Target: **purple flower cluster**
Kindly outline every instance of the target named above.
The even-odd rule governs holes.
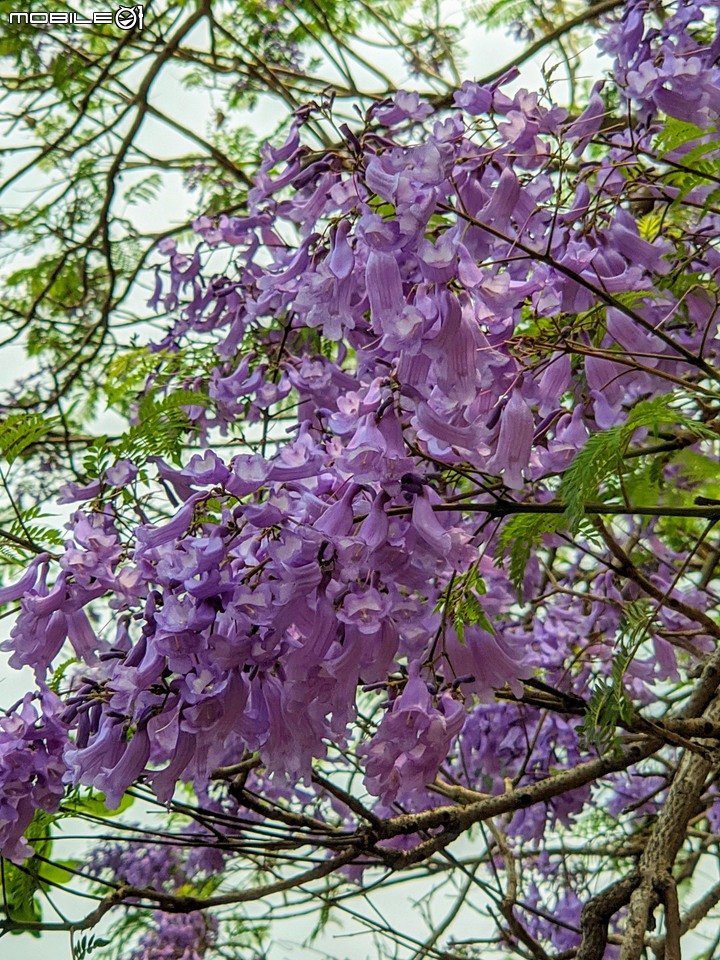
[[[138,943],[128,956],[128,960],[201,960],[208,955],[212,956],[216,943],[219,930],[219,925],[216,918],[205,912],[194,911],[186,914],[170,914],[158,912],[152,915],[152,925],[141,937]]]
[[[93,876],[109,875],[116,882],[129,884],[139,888],[147,887],[170,891],[183,885],[188,879],[183,862],[182,849],[167,843],[145,844],[138,842],[123,844],[116,842],[105,842],[94,847],[86,864],[87,870]]]
[[[411,676],[403,690],[386,714],[371,745],[365,750],[366,784],[372,794],[382,797],[387,804],[397,799],[406,801],[433,780],[439,767],[446,759],[453,739],[459,732],[465,720],[464,706],[445,692],[436,707],[424,681],[417,676]]]
[[[32,665],[41,684],[67,641],[80,664],[68,677],[62,708],[44,693],[40,718],[31,699],[2,722],[0,851],[15,860],[28,853],[21,836],[35,808],[54,809],[64,783],[101,789],[112,808],[131,784],[144,780],[164,804],[183,781],[205,796],[212,770],[257,752],[262,768],[258,789],[294,801],[331,745],[360,750],[367,788],[382,812],[423,808],[435,798],[426,791],[442,766],[469,788],[500,794],[507,781],[530,784],[588,756],[571,709],[609,669],[627,615],[644,597],[638,582],[625,582],[595,531],[583,528],[571,544],[550,526],[524,573],[524,607],[503,554],[499,506],[540,508],[562,495],[562,476],[592,435],[625,424],[635,404],[675,391],[686,421],[708,419],[707,387],[718,353],[716,301],[707,291],[720,275],[719,220],[704,183],[684,185],[680,215],[675,183],[647,170],[645,154],[655,150],[659,115],[716,124],[720,107],[716,40],[706,40],[701,4],[683,4],[658,27],[645,27],[647,3],[631,3],[604,39],[623,95],[643,114],[638,126],[602,131],[608,105],[598,84],[578,119],[525,89],[507,93],[513,73],[488,86],[466,81],[442,116],[412,92],[375,105],[340,147],[319,157],[304,144],[306,123],[328,114],[329,104],[299,109],[281,146],[266,144],[245,217],[198,218],[199,245],[186,256],[167,244],[168,277],[160,273],[153,301],[177,314],[159,349],[210,348],[214,365],[208,377],[147,383],[147,391],[193,390],[199,403],[185,408],[208,449],[180,463],[152,460],[148,494],[135,504],[127,489],[140,465],[122,460],[90,485],[68,487],[64,500],[78,503],[56,573],[42,555],[0,601],[22,601],[7,647],[13,666]],[[646,706],[660,685],[685,676],[712,641],[687,610],[703,611],[713,601],[706,584],[685,576],[683,545],[664,533],[661,521],[626,517],[615,532],[655,594],[675,600],[654,611],[622,679],[636,706]],[[514,815],[510,838],[541,850],[546,824],[566,828],[586,812],[592,792],[587,786]],[[139,949],[143,958],[202,957],[215,935],[204,916],[158,917],[165,940],[148,935]],[[612,816],[622,816],[645,776],[647,812],[657,809],[663,785],[633,769],[602,784]],[[133,883],[169,884],[179,866],[154,854],[114,866]],[[496,691],[521,699],[540,675],[569,715],[494,701]],[[676,219],[675,230],[651,231],[632,207],[640,185]],[[262,439],[250,450],[221,457],[217,436],[254,428]],[[366,686],[385,699],[377,725],[358,718],[357,691]],[[656,481],[682,491],[694,482],[684,463],[661,463]],[[557,916],[574,917],[556,949],[572,949],[578,900],[572,890],[557,902]],[[231,276],[205,276],[206,250],[231,250]],[[94,613],[101,606],[112,613],[113,630],[100,629]],[[614,493],[609,480],[601,492],[628,504],[627,488]]]
[[[139,839],[131,843],[103,841],[94,848],[85,866],[86,871],[96,878],[133,886],[139,889],[149,888],[171,894],[188,891],[193,884],[198,887],[222,872],[226,860],[220,851],[197,845],[184,846],[179,836],[175,842],[146,843]],[[145,918],[143,932],[128,955],[128,960],[198,960],[213,953],[218,944],[220,925],[218,918],[206,911],[195,911],[184,914],[170,914],[156,910]],[[192,823],[185,831],[187,839],[196,839],[197,825]]]
[[[39,695],[28,694],[0,720],[0,848],[4,857],[16,863],[21,863],[35,852],[23,836],[38,809],[50,813],[56,811],[64,794],[63,779],[66,769],[62,756],[68,742],[68,730],[58,717],[61,707],[59,699],[45,688]]]
[[[643,0],[625,3],[622,19],[614,24],[599,44],[602,50],[615,56],[615,75],[620,91],[644,116],[653,117],[659,113],[710,130],[716,122],[720,106],[720,66],[717,59],[720,54],[720,32],[712,18],[714,4],[699,2],[682,2],[667,11],[659,24],[653,22],[652,5]]]

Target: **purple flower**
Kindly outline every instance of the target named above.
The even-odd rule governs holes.
[[[159,546],[172,540],[186,532],[194,514],[197,502],[200,498],[200,494],[194,494],[177,513],[174,518],[162,526],[144,525],[138,527],[136,533],[137,538],[140,544],[139,551],[145,550]]]
[[[521,490],[523,486],[522,471],[527,468],[532,447],[534,424],[534,418],[519,390],[514,390],[511,395],[501,414],[499,431],[494,454],[487,463],[487,471],[502,474],[504,483],[512,489]]]
[[[140,728],[133,734],[132,738],[125,748],[121,758],[111,767],[103,767],[102,771],[94,777],[93,785],[105,795],[108,808],[112,810],[118,807],[126,790],[135,782],[144,770],[150,756],[150,742],[147,728]]]
[[[577,141],[573,150],[576,156],[582,154],[589,142],[601,128],[603,120],[606,114],[606,108],[600,93],[604,86],[604,81],[598,81],[594,85],[586,108],[580,115],[569,127],[566,132],[567,139]]]
[[[539,411],[542,417],[558,408],[560,399],[569,387],[571,376],[571,369],[570,354],[557,352],[552,357],[550,362],[543,372],[538,384],[540,399]]]
[[[353,523],[353,501],[358,492],[358,486],[351,483],[340,499],[330,505],[315,523],[315,529],[328,536],[332,537],[343,536],[349,533]]]
[[[349,277],[352,272],[354,264],[354,257],[347,239],[351,226],[348,221],[342,221],[334,232],[332,240],[332,249],[327,261],[328,268],[338,280],[343,280]]]
[[[442,525],[432,507],[429,495],[425,488],[421,493],[415,497],[412,512],[412,522],[413,528],[424,542],[436,555],[444,557],[450,550],[452,543],[451,535]]]
[[[138,472],[137,466],[127,459],[121,459],[105,472],[105,478],[109,484],[118,487],[123,487],[128,485],[137,476]]]
[[[463,704],[444,694],[435,705],[425,683],[417,673],[412,673],[402,692],[384,718],[373,741],[365,750],[365,784],[370,792],[388,804],[395,800],[411,797],[434,780],[440,765],[446,757],[452,739],[462,728],[465,713]]]
[[[144,932],[137,945],[128,956],[128,960],[200,960],[215,953],[215,946],[220,928],[217,919],[208,913],[195,911],[190,913],[177,915],[158,912],[153,915],[154,923],[150,930]]]
[[[435,112],[429,103],[421,101],[419,93],[412,91],[399,91],[395,96],[373,107],[373,115],[380,123],[389,126],[394,126],[405,120],[421,121]]]
[[[67,728],[59,719],[61,704],[56,695],[45,689],[39,695],[27,694],[19,704],[0,721],[0,854],[18,865],[35,853],[23,835],[30,824],[36,811],[41,809],[51,814],[57,809],[64,793],[62,779],[65,772],[62,753],[68,742]]]
[[[355,626],[361,634],[375,635],[384,619],[390,613],[390,605],[387,595],[383,595],[373,587],[366,590],[347,594],[337,615],[342,622]]]
[[[492,87],[482,86],[472,81],[466,80],[462,84],[459,90],[455,91],[453,99],[456,106],[460,107],[468,113],[475,116],[489,113],[493,102],[493,92]]]
[[[40,554],[31,561],[26,572],[16,583],[0,589],[0,605],[19,600],[34,587],[38,577],[38,569],[42,564],[47,563],[49,558],[47,554]],[[47,566],[44,571],[47,572]]]
[[[371,316],[376,329],[383,332],[386,325],[396,319],[402,312],[405,306],[401,277],[396,257],[388,253],[372,251],[368,256],[366,272],[367,293],[370,305]]]
[[[58,503],[63,504],[90,500],[99,495],[101,488],[101,482],[99,479],[92,481],[86,485],[82,485],[75,482],[71,482],[63,486],[59,492]]]

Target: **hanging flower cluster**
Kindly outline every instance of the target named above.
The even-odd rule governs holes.
[[[502,794],[508,777],[533,782],[585,755],[571,709],[543,720],[537,705],[514,704],[535,678],[576,704],[598,675],[610,675],[613,649],[630,605],[664,596],[625,670],[624,681],[636,705],[650,704],[659,683],[676,680],[710,648],[708,582],[682,580],[682,548],[663,534],[661,519],[632,514],[627,490],[598,487],[609,474],[598,467],[597,495],[627,508],[619,540],[637,554],[644,585],[625,581],[591,525],[559,525],[537,528],[544,550],[565,551],[558,573],[529,552],[519,577],[507,562],[507,515],[561,514],[573,494],[563,476],[596,434],[621,436],[641,454],[651,423],[636,412],[664,409],[669,441],[701,451],[692,426],[715,418],[720,217],[712,179],[680,174],[689,149],[711,146],[720,107],[718,40],[703,4],[681,4],[655,28],[644,3],[629,3],[603,39],[624,104],[614,107],[598,83],[575,119],[545,96],[512,87],[514,72],[487,86],[466,81],[442,114],[413,92],[371,106],[358,129],[339,124],[342,143],[318,154],[308,147],[310,124],[330,118],[330,101],[297,110],[284,144],[265,146],[246,215],[197,219],[198,246],[187,256],[168,242],[169,271],[159,271],[153,303],[177,312],[174,325],[156,349],[161,357],[210,344],[215,358],[210,377],[147,384],[147,391],[194,391],[187,415],[208,449],[180,464],[158,459],[152,466],[121,461],[85,488],[68,487],[65,499],[85,502],[72,519],[56,576],[43,556],[5,599],[23,599],[8,647],[13,666],[32,665],[41,685],[67,639],[81,665],[64,700],[61,737],[55,706],[36,722],[30,702],[4,723],[9,761],[0,767],[0,793],[8,794],[15,756],[35,771],[24,802],[45,807],[58,782],[93,786],[115,807],[129,786],[141,779],[166,803],[182,780],[204,795],[213,770],[257,753],[260,784],[291,800],[331,745],[351,748],[360,736],[366,788],[383,808],[426,808],[428,787],[442,767],[470,788]],[[511,828],[517,838],[539,844],[547,818],[568,825],[592,796],[589,786],[515,815]],[[168,499],[145,501],[140,524],[121,496],[141,467]],[[665,461],[654,480],[681,492],[693,484],[683,464]],[[386,697],[374,726],[358,722],[358,690]],[[230,249],[227,276],[205,276],[206,252]],[[2,830],[2,854],[17,861],[25,854],[17,830]],[[101,600],[113,611],[114,633],[97,630],[90,610]],[[629,773],[606,782],[623,810]],[[572,891],[557,908],[578,916]],[[226,453],[238,430],[244,452]]]

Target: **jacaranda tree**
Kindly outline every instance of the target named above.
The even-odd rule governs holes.
[[[115,261],[124,238],[109,226],[119,152],[76,216],[101,224],[65,249],[68,233],[38,239],[61,247],[38,284],[29,319],[19,299],[11,306],[40,367],[0,430],[11,516],[2,537],[9,572],[0,596],[12,618],[9,666],[34,670],[35,687],[0,719],[0,828],[6,932],[70,931],[77,958],[98,950],[136,960],[256,956],[275,919],[316,909],[319,925],[351,914],[366,891],[422,876],[455,899],[430,931],[364,918],[392,954],[437,958],[637,959],[717,956],[720,840],[720,539],[718,316],[720,307],[720,31],[717,2],[632,0],[579,8],[561,20],[556,6],[493,5],[535,49],[566,55],[571,96],[547,66],[544,90],[524,89],[518,65],[482,81],[453,79],[443,31],[407,30],[380,6],[308,4],[295,7],[324,57],[344,59],[366,17],[381,17],[416,71],[422,92],[300,85],[304,38],[276,29],[280,76],[294,108],[280,136],[262,144],[256,168],[227,150],[249,188],[218,182],[211,166],[195,171],[212,195],[187,234],[160,236],[150,304],[163,330],[109,352],[117,309],[147,260],[135,236],[136,260]],[[209,3],[181,20],[211,23],[197,58],[230,70],[233,36]],[[75,818],[100,822],[104,837],[81,862],[61,840]],[[92,408],[101,395],[128,425],[117,436],[92,438]],[[584,84],[573,53],[577,30],[597,41],[596,81]],[[42,505],[55,480],[69,520],[59,535]],[[56,886],[82,893],[73,915],[50,916]],[[138,56],[152,43],[135,32],[119,45]],[[281,21],[293,7],[274,2],[266,8]],[[171,36],[160,57],[183,49]],[[14,285],[34,282],[30,267]]]

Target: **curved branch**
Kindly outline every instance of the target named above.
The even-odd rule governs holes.
[[[550,44],[560,39],[574,29],[602,15],[624,5],[624,0],[600,0],[602,1],[589,7],[581,13],[568,20],[533,43],[517,56],[506,62],[503,66],[476,81],[481,84],[490,84],[512,70],[526,62]],[[430,100],[434,105],[440,108],[452,106],[453,100],[453,92]]]

